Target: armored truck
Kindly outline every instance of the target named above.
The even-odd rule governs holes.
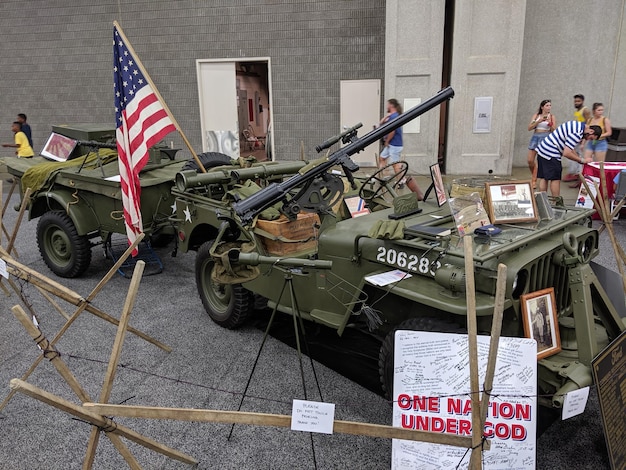
[[[447,332],[466,331],[465,259],[462,240],[448,204],[441,205],[428,199],[401,211],[399,184],[406,172],[406,165],[389,169],[394,173],[390,178],[380,171],[369,177],[359,177],[349,156],[454,95],[451,89],[446,89],[390,123],[359,138],[354,128],[330,142],[342,140],[348,145],[312,163],[294,162],[240,169],[221,165],[203,175],[190,170],[178,174],[172,192],[177,207],[179,249],[197,251],[195,270],[197,288],[206,311],[216,323],[226,328],[239,328],[254,311],[255,299],[266,299],[269,307],[335,329],[340,336],[348,328],[359,328],[380,339],[379,371],[383,389],[391,397],[393,382],[393,352],[394,332],[399,329]],[[525,336],[521,296],[553,287],[562,350],[539,361],[539,391],[543,405],[561,407],[565,393],[592,383],[590,360],[625,328],[588,263],[598,254],[598,231],[591,226],[591,210],[563,206],[552,208],[550,216],[531,224],[515,223],[500,225],[501,232],[494,236],[464,235],[472,238],[476,305],[479,333],[490,334],[495,300],[497,266],[502,263],[508,266],[502,335]],[[357,205],[365,200],[370,210],[360,211]],[[380,280],[395,275],[392,282]]]

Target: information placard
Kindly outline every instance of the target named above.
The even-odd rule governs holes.
[[[301,400],[293,400],[292,413],[291,430],[322,433],[329,434],[333,434],[334,417],[335,405],[331,403],[318,402]]]
[[[624,354],[626,337],[626,330],[592,361],[592,371],[597,388],[604,431],[610,461],[612,469],[621,469],[626,467],[626,355]]]
[[[394,426],[470,437],[472,432],[468,342],[468,335],[406,331],[396,331],[394,358]],[[531,339],[501,337],[499,345],[492,393],[483,434],[491,441],[491,450],[483,452],[483,469],[529,469],[535,467],[537,387],[536,341]],[[392,469],[438,469],[467,468],[471,453],[464,448],[429,443],[394,440],[392,448]],[[479,383],[483,385],[487,362],[490,337],[478,336]]]

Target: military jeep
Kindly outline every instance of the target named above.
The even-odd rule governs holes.
[[[462,241],[449,207],[428,199],[412,209],[398,214],[399,185],[406,172],[406,165],[389,177],[379,171],[369,177],[359,177],[349,157],[379,138],[453,96],[449,88],[378,129],[358,138],[354,129],[332,140],[344,140],[345,147],[316,161],[263,164],[244,169],[217,163],[206,175],[190,171],[178,173],[173,190],[180,250],[197,250],[195,271],[198,291],[206,311],[217,324],[230,329],[240,327],[254,311],[255,298],[264,297],[270,307],[291,315],[297,312],[305,319],[335,329],[340,336],[348,328],[359,328],[381,339],[379,367],[382,386],[388,396],[392,396],[394,331],[401,329],[447,332],[466,331],[465,261]],[[497,266],[502,263],[508,266],[502,335],[524,336],[521,299],[523,295],[553,287],[563,350],[539,361],[540,403],[560,408],[566,392],[592,384],[591,359],[625,328],[588,264],[598,253],[598,231],[591,227],[591,210],[555,206],[551,217],[532,224],[502,224],[500,234],[484,239],[470,232],[473,242],[476,309],[480,334],[489,334],[494,310]],[[368,202],[371,212],[354,218],[348,208],[353,195]],[[403,273],[395,282],[381,286],[376,276],[396,269]],[[424,234],[406,229],[415,225],[437,227],[443,235]],[[293,288],[294,296],[282,295],[286,277]],[[388,232],[384,227],[391,221],[397,222]],[[280,215],[276,221],[262,220]],[[335,173],[343,168],[344,177]]]

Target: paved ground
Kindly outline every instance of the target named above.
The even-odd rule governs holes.
[[[160,254],[165,265],[163,274],[143,277],[130,323],[174,348],[172,353],[166,353],[132,335],[127,336],[110,402],[195,408],[236,409],[261,341],[262,331],[252,325],[236,331],[225,330],[214,324],[204,312],[194,286],[193,253],[171,258],[165,249]],[[391,444],[389,440],[342,435],[314,435],[314,456],[310,435],[272,427],[236,426],[232,438],[228,441],[229,425],[118,419],[121,423],[200,460],[199,468],[315,468],[347,468],[378,469],[389,468]],[[89,426],[53,408],[18,393],[0,415],[0,469],[80,469],[88,440]],[[538,441],[537,467],[541,469],[574,468],[608,468],[596,397],[592,391],[591,403],[583,415],[561,422],[548,412],[542,412],[542,426],[547,428]],[[243,410],[290,414],[292,397],[302,397],[301,381],[295,350],[270,337],[254,374]],[[63,358],[94,400],[99,396],[116,328],[84,312],[58,344]],[[391,406],[382,397],[317,362],[315,368],[325,401],[336,403],[336,419],[386,424],[391,423]],[[15,294],[8,298],[0,293],[3,326],[0,330],[0,399],[6,396],[10,379],[21,375],[39,354],[34,344],[10,313],[10,307],[17,303]],[[111,264],[96,247],[92,265],[82,279],[60,280],[51,274],[39,256],[35,239],[35,222],[24,222],[20,230],[17,246],[21,262],[61,282],[84,296],[92,290]],[[29,284],[20,282],[19,286],[40,317],[42,331],[50,336],[62,326],[63,320]],[[117,274],[93,303],[117,318],[121,311],[130,281]],[[75,397],[47,361],[35,371],[28,382],[75,402]],[[131,443],[130,448],[145,468],[189,468]],[[94,468],[111,469],[125,467],[124,461],[104,436],[100,442]],[[309,367],[305,365],[309,399],[319,400]],[[612,254],[604,247],[601,263],[615,269]],[[15,213],[9,210],[5,223],[13,228]],[[618,230],[623,243],[625,236],[621,221]],[[573,202],[574,194],[564,195]]]

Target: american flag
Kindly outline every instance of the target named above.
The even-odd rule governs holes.
[[[124,34],[114,25],[113,67],[116,121],[116,134],[124,216],[130,245],[143,230],[140,208],[140,196],[141,190],[139,174],[149,158],[148,149],[176,129],[153,89],[146,79],[146,74],[138,61],[132,54],[124,40]],[[133,256],[138,254],[135,248]]]

